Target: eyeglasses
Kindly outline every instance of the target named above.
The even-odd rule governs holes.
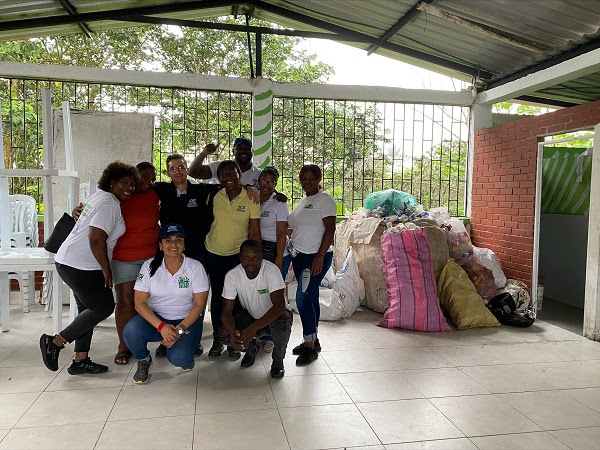
[[[181,165],[177,167],[172,166],[168,168],[169,173],[170,172],[185,171],[187,170],[187,167],[183,165]]]

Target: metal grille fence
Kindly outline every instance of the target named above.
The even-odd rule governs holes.
[[[292,197],[294,206],[303,195],[297,177],[300,167],[306,163],[315,163],[324,170],[323,188],[334,197],[343,210],[353,211],[362,206],[367,195],[375,191],[392,188],[413,194],[426,210],[438,206],[447,206],[452,215],[465,215],[466,177],[469,108],[433,105],[320,100],[289,98],[274,98],[274,137],[273,160],[281,173],[279,188]]]
[[[109,84],[79,83],[63,81],[47,81],[12,79],[0,79],[0,103],[2,110],[4,149],[9,149],[9,160],[4,162],[8,168],[41,168],[43,163],[41,94],[42,88],[51,88],[52,107],[60,109],[62,101],[68,100],[72,109],[83,109],[108,111],[151,113],[155,115],[154,162],[160,175],[165,178],[165,158],[172,153],[181,153],[190,161],[207,142],[219,140],[227,149],[236,137],[251,134],[251,96],[247,94]],[[10,193],[26,193],[36,198],[39,208],[42,203],[42,182],[38,177],[10,178]]]
[[[289,195],[294,206],[303,195],[296,176],[304,163],[317,163],[324,171],[323,188],[337,200],[341,211],[352,211],[362,206],[367,195],[374,191],[392,188],[413,194],[426,210],[436,206],[447,206],[452,215],[463,215],[465,211],[468,122],[469,109],[465,107],[392,103],[378,103],[290,98],[274,98],[273,119],[273,161],[281,173],[278,189]],[[207,142],[219,140],[225,149],[230,149],[234,139],[241,135],[251,136],[251,98],[248,94],[110,84],[12,79],[0,79],[0,103],[2,110],[4,149],[10,149],[6,167],[19,168],[41,168],[43,159],[41,89],[50,88],[53,107],[60,108],[62,100],[68,100],[72,109],[151,113],[155,115],[154,164],[163,176],[166,156],[173,152],[183,153],[189,162]],[[42,184],[39,178],[11,178],[10,193],[26,193],[42,204]]]

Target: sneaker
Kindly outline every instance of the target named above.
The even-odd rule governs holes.
[[[40,347],[44,364],[49,370],[53,371],[57,371],[58,367],[59,353],[62,348],[57,346],[52,342],[55,337],[46,334],[42,334],[40,338]]]
[[[191,364],[181,367],[181,370],[184,372],[188,372],[192,370],[195,366],[195,364],[193,361]]]
[[[250,343],[242,360],[241,366],[245,368],[250,367],[254,364],[259,348],[259,346],[256,339],[252,339],[251,343]]]
[[[239,359],[241,356],[241,352],[233,347],[231,346],[227,346],[228,355],[230,359],[235,360]]]
[[[296,361],[296,365],[300,366],[307,365],[311,363],[318,358],[318,350],[314,349],[307,346],[303,346],[302,353],[298,357]]]
[[[195,356],[199,356],[203,354],[204,350],[204,349],[201,343],[200,342],[194,352]]]
[[[160,344],[156,349],[155,354],[156,357],[165,357],[167,352],[167,347],[163,346],[165,345]]]
[[[274,344],[273,340],[267,339],[269,340],[264,340],[262,344],[263,351],[267,353],[271,353],[272,352],[274,348]]]
[[[270,373],[272,378],[274,378],[278,379],[283,377],[285,373],[285,369],[284,369],[283,365],[279,365],[274,363],[271,366],[271,368]]]
[[[215,357],[220,356],[223,351],[224,347],[224,346],[220,341],[216,340],[214,340],[212,346],[209,351],[208,356],[211,357]]]
[[[149,377],[149,370],[152,365],[152,358],[150,357],[148,361],[142,360],[138,360],[138,366],[133,378],[134,383],[139,384],[144,384],[148,381]]]
[[[89,357],[82,360],[78,361],[73,360],[72,364],[67,370],[70,375],[91,374],[99,374],[104,373],[108,371],[108,367],[104,365],[92,362]]]
[[[304,347],[304,342],[299,345],[293,348],[292,353],[294,355],[299,355],[301,354]],[[318,337],[315,341],[314,349],[318,352],[322,351]]]

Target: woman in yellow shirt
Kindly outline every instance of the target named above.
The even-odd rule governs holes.
[[[227,160],[221,162],[217,168],[217,177],[223,187],[213,198],[213,209],[214,219],[205,241],[206,254],[205,259],[205,266],[210,277],[211,289],[211,320],[213,327],[213,344],[209,352],[209,356],[220,356],[223,350],[223,344],[219,341],[218,334],[221,327],[222,301],[222,292],[226,273],[239,264],[239,251],[241,243],[248,239],[261,241],[260,226],[260,205],[256,203],[246,195],[241,195],[243,191],[239,181],[242,172],[235,161]],[[240,352],[228,346],[229,357],[239,358]]]

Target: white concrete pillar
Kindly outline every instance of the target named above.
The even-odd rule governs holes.
[[[252,96],[252,111],[253,109],[252,121],[254,157],[254,164],[259,167],[262,168],[272,164],[272,139],[273,117],[273,84],[271,80],[263,78],[257,80]]]
[[[595,136],[593,149],[591,181],[588,235],[588,247],[586,269],[586,278],[583,333],[585,337],[596,341],[600,341],[600,225],[600,124],[597,124],[594,129]]]
[[[474,158],[474,135],[475,131],[492,126],[492,105],[485,105],[473,104],[470,109],[469,128],[469,137],[467,161],[467,188],[466,211],[466,216],[471,217],[472,197],[473,164]]]

